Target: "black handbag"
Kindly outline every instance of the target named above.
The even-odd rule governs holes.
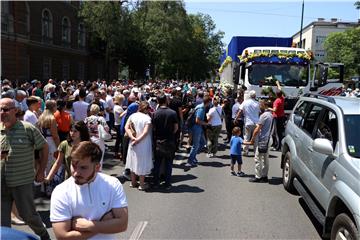
[[[165,139],[163,140],[156,140],[155,150],[156,156],[167,158],[173,158],[175,154],[176,149],[176,145],[175,142],[170,140]]]

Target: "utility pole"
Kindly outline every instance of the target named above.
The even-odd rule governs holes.
[[[303,23],[304,8],[304,0],[302,2],[302,9],[301,22],[300,37],[300,42],[299,47],[302,48],[302,37]]]

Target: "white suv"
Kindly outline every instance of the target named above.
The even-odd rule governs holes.
[[[281,167],[283,171],[283,184],[285,189],[290,192],[298,192],[304,199],[314,215],[323,226],[323,237],[334,239],[360,239],[359,231],[360,227],[360,99],[356,98],[336,97],[325,97],[317,95],[308,96],[299,99],[291,114],[285,130],[285,136],[282,142],[282,156]]]

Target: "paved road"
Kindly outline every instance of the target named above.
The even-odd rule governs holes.
[[[271,152],[269,179],[269,183],[249,183],[248,179],[253,176],[254,168],[253,157],[244,157],[243,171],[247,174],[244,178],[230,176],[228,149],[220,139],[221,149],[216,158],[207,158],[203,152],[198,158],[200,163],[198,167],[190,169],[184,167],[187,154],[184,148],[177,156],[173,172],[173,187],[170,191],[162,190],[144,192],[129,188],[129,182],[123,183],[128,198],[129,208],[129,226],[126,232],[118,235],[120,239],[270,239],[320,239],[319,233],[321,229],[299,196],[291,195],[284,190],[282,185],[279,152]],[[120,176],[124,166],[117,160],[106,158],[103,170],[110,175]],[[37,206],[44,220],[49,226],[49,232],[54,236],[48,221],[49,207],[47,199],[37,198]],[[31,232],[27,226],[17,228]]]

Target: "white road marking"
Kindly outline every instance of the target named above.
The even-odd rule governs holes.
[[[140,237],[145,228],[148,223],[147,221],[140,221],[135,228],[133,232],[130,237],[130,240],[136,240],[140,239]]]

